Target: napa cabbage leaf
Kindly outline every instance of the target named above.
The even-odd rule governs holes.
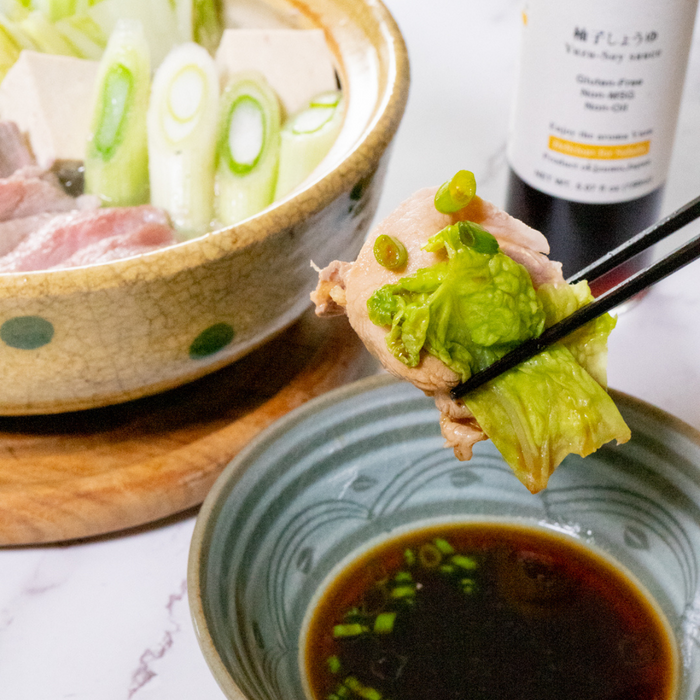
[[[423,249],[444,255],[442,260],[377,290],[367,302],[371,322],[388,328],[386,343],[393,355],[411,368],[419,365],[423,351],[436,356],[464,381],[524,341],[541,334],[544,329],[592,300],[588,285],[544,285],[535,290],[527,269],[501,252],[497,240],[481,226],[471,222],[457,222],[431,237]],[[462,399],[518,477],[532,493],[542,489],[558,465],[570,453],[586,456],[614,438],[619,443],[629,440],[630,432],[614,403],[605,390],[607,339],[616,322],[607,314]]]

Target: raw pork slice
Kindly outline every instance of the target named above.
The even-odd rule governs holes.
[[[90,210],[78,210],[54,216],[43,226],[21,242],[12,252],[0,258],[0,272],[15,272],[47,269],[67,263],[72,265],[105,261],[105,255],[110,255],[113,260],[118,249],[126,256],[143,252],[144,246],[151,249],[176,242],[166,213],[161,209],[148,205],[134,207],[109,208]],[[74,258],[79,251],[85,251],[84,255]],[[67,262],[72,259],[80,262]],[[92,253],[87,252],[93,246]],[[103,242],[111,239],[111,243]]]
[[[70,196],[62,189],[57,177],[53,173],[47,172],[35,167],[29,167],[17,171],[9,177],[0,179],[0,221],[26,217],[45,212],[64,212],[76,209],[79,205],[74,197]]]
[[[16,123],[9,121],[0,122],[0,178],[5,178],[11,176],[16,170],[37,164],[25,138],[20,131]]]
[[[370,351],[390,373],[413,383],[434,399],[441,414],[441,430],[448,446],[452,447],[459,459],[467,460],[471,458],[473,444],[487,438],[470,411],[463,403],[451,400],[449,390],[459,382],[459,376],[436,357],[424,352],[418,366],[412,368],[405,365],[388,350],[385,340],[386,329],[372,323],[368,317],[367,300],[379,288],[442,260],[443,256],[420,249],[429,237],[459,220],[467,220],[480,224],[496,237],[503,252],[526,267],[536,288],[544,283],[565,284],[560,264],[545,257],[550,248],[544,236],[491,204],[477,197],[465,208],[452,215],[442,214],[435,209],[434,199],[437,188],[427,188],[418,192],[404,202],[376,227],[353,263],[335,261],[320,272],[318,287],[311,295],[318,315],[335,315],[345,312],[353,328]],[[373,251],[374,240],[383,234],[399,237],[408,252],[408,264],[397,273],[385,268],[376,261]]]
[[[79,250],[73,255],[52,269],[73,267],[110,262],[116,260],[143,254],[153,251],[176,242],[174,238],[172,229],[160,223],[147,223],[123,234],[111,236],[91,244]]]
[[[0,256],[4,256],[10,252],[23,240],[46,225],[55,215],[55,213],[46,212],[30,216],[18,218],[0,222]]]

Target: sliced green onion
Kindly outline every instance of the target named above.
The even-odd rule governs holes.
[[[350,676],[345,679],[345,684],[357,695],[367,700],[381,700],[382,697],[381,693],[372,687],[363,685],[358,679],[353,676]]]
[[[350,690],[347,686],[343,685],[339,685],[335,690],[335,694],[342,698],[346,698],[350,696],[351,695],[351,691]]]
[[[181,237],[189,238],[203,234],[210,228],[213,216],[214,180],[214,165],[216,141],[216,125],[219,97],[218,76],[213,58],[204,48],[191,42],[180,45],[171,51],[157,70],[153,82],[148,113],[148,143],[151,192],[151,202],[169,212],[174,225]]]
[[[399,269],[406,265],[407,259],[407,252],[405,247],[399,240],[392,236],[385,234],[381,234],[376,238],[373,248],[374,256],[379,264],[388,269]]]
[[[406,598],[410,597],[415,596],[416,592],[415,587],[406,585],[394,587],[391,591],[391,597],[397,599]]]
[[[441,553],[445,555],[453,554],[455,551],[453,547],[451,546],[447,540],[440,538],[435,538],[433,541],[434,545],[438,548]]]
[[[407,581],[412,581],[413,579],[412,574],[411,576],[410,572],[404,571],[400,571],[395,575],[394,580],[398,582]]]
[[[470,594],[474,593],[477,588],[477,583],[474,579],[470,578],[466,578],[461,580],[462,588],[464,593]]]
[[[444,564],[444,565],[439,566],[439,571],[444,574],[450,574],[454,573],[456,569],[453,565],[448,564]]]
[[[388,634],[392,632],[396,616],[396,612],[385,612],[380,614],[375,618],[374,631],[377,634]]]
[[[342,125],[344,111],[342,93],[335,91],[314,97],[310,102],[308,107],[287,120],[282,130],[279,172],[275,194],[275,199],[282,198],[303,182],[314,170],[328,153],[336,138]]]
[[[231,225],[257,213],[273,202],[279,159],[281,115],[278,98],[261,74],[245,73],[231,78],[222,96],[219,120],[216,157],[215,212],[217,221],[224,225]]]
[[[369,631],[367,627],[358,623],[352,623],[350,624],[342,624],[334,625],[333,630],[333,636],[336,638],[357,636],[366,632]]]
[[[347,620],[352,620],[357,619],[362,617],[361,612],[358,607],[352,607],[344,614],[343,618]]]
[[[468,570],[473,570],[478,568],[478,563],[476,559],[472,557],[465,555],[460,555],[458,554],[451,557],[451,562],[463,569]]]
[[[336,654],[327,658],[327,666],[330,672],[334,674],[340,672],[341,668],[341,663],[339,658]]]
[[[130,206],[149,202],[148,156],[146,122],[150,88],[150,66],[149,51],[141,24],[138,20],[120,20],[110,38],[99,66],[91,127],[87,145],[85,163],[85,191],[98,195],[104,204],[111,206]]]
[[[451,180],[444,183],[438,190],[435,197],[435,207],[439,212],[447,214],[456,212],[468,205],[476,193],[476,182],[473,172],[462,170],[456,173]]]
[[[481,226],[473,222],[465,221],[461,221],[456,224],[458,226],[460,238],[464,244],[470,246],[477,252],[492,255],[499,251],[499,245],[497,239],[489,232]]]
[[[442,554],[438,548],[433,544],[427,543],[420,546],[418,555],[421,565],[426,568],[436,568],[442,562]]]
[[[410,549],[406,549],[404,552],[404,560],[408,566],[414,565],[416,560],[415,553]]]

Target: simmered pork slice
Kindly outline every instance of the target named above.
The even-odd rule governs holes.
[[[549,247],[543,235],[489,203],[477,197],[465,208],[452,215],[441,214],[434,207],[435,188],[427,188],[418,192],[404,202],[374,229],[353,264],[333,262],[320,273],[318,287],[311,296],[319,315],[335,315],[344,307],[350,323],[369,350],[389,372],[398,377],[409,381],[434,398],[441,413],[442,434],[459,459],[470,459],[473,443],[487,438],[464,403],[450,400],[449,389],[459,383],[459,377],[440,360],[424,351],[417,367],[407,367],[388,350],[385,341],[387,330],[370,322],[367,309],[367,300],[377,289],[444,259],[444,254],[431,253],[420,249],[430,237],[449,225],[461,220],[468,220],[480,224],[497,238],[502,251],[526,267],[536,288],[544,283],[565,284],[559,264],[546,258]],[[381,234],[391,235],[400,240],[407,249],[408,259],[406,266],[398,271],[387,270],[376,261],[373,251],[374,240]]]
[[[0,178],[5,178],[10,176],[19,169],[37,164],[25,138],[16,123],[9,121],[4,121],[0,123]]]
[[[23,240],[34,232],[40,229],[56,215],[53,213],[46,212],[30,216],[7,220],[8,221],[0,221],[0,257],[9,253]]]
[[[132,230],[94,242],[79,250],[73,255],[51,269],[65,268],[104,263],[144,254],[175,243],[173,229],[160,223],[147,223]]]
[[[12,272],[48,269],[60,265],[74,256],[80,251],[106,239],[117,239],[104,246],[126,249],[130,240],[147,241],[147,246],[175,243],[175,238],[166,213],[161,209],[148,205],[134,207],[107,208],[83,211],[79,210],[55,215],[40,229],[21,242],[12,252],[0,258],[0,272]],[[104,260],[89,260],[84,257],[77,265]],[[100,255],[107,251],[101,250]]]
[[[53,217],[57,216],[57,212],[49,211],[22,217],[14,218],[4,221],[0,221],[0,257],[10,252],[26,238],[34,234],[44,227]],[[99,197],[92,195],[81,195],[73,200],[73,210],[85,211],[99,208],[101,204]]]
[[[79,200],[69,195],[62,189],[57,177],[53,173],[44,171],[36,167],[27,167],[17,171],[9,177],[0,178],[0,221],[6,221],[11,219],[28,217],[45,212],[65,212],[81,207]]]

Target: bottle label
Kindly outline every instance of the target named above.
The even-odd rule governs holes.
[[[636,199],[660,187],[667,176],[697,4],[697,0],[635,0],[528,0],[523,15],[523,40],[519,75],[508,143],[508,159],[515,173],[533,188],[563,199],[587,203],[610,203]]]

